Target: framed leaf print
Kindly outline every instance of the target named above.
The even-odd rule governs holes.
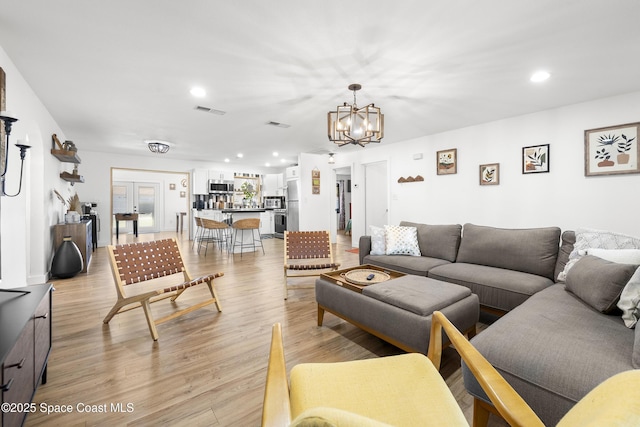
[[[549,144],[535,146],[523,147],[522,152],[522,174],[549,172],[550,163],[550,148]]]
[[[640,123],[631,123],[629,124],[593,129],[585,131],[585,176],[606,175],[640,173],[640,146],[637,141],[640,131]]]
[[[499,185],[499,163],[493,163],[491,164],[484,164],[479,166],[479,180],[480,185]]]

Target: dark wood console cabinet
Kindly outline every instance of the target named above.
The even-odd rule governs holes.
[[[9,411],[1,410],[0,415],[0,426],[5,427],[22,426],[28,412],[22,411],[30,403],[41,380],[46,383],[47,362],[51,347],[52,287],[50,283],[19,288],[0,289],[0,360],[2,367],[0,387],[2,388],[2,403],[17,404],[15,408],[9,407]]]

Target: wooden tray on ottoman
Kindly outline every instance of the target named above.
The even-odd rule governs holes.
[[[362,293],[362,289],[371,284],[377,283],[398,278],[406,275],[405,273],[372,265],[365,264],[345,269],[324,273],[320,275],[320,278],[350,290],[360,293]],[[379,272],[380,274],[375,277],[371,283],[367,283],[355,274],[360,272],[373,273]]]

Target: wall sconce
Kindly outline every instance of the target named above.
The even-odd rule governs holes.
[[[0,140],[1,149],[4,153],[4,161],[2,167],[2,172],[0,176],[2,196],[14,197],[20,194],[22,182],[24,161],[27,151],[31,146],[23,144],[19,139],[18,143],[14,145],[20,149],[20,155],[21,163],[19,187],[18,192],[14,194],[7,194],[5,190],[5,177],[8,165],[8,157],[9,141],[13,123],[19,120],[6,111],[4,111],[0,113],[0,120],[4,122],[4,128],[6,136],[6,142],[2,143]]]
[[[329,158],[328,163],[331,164],[335,164],[335,160],[334,153],[329,153]]]

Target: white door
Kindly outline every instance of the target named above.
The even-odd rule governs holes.
[[[139,212],[138,227],[138,233],[151,233],[160,231],[159,224],[162,223],[159,195],[160,188],[158,183],[122,182],[112,182],[113,206],[113,213],[130,213]],[[121,221],[119,225],[120,233],[131,233],[133,229],[132,221]],[[115,231],[115,218],[112,218],[113,222],[113,228]]]
[[[371,225],[381,227],[388,224],[388,188],[387,165],[386,161],[365,164],[365,171],[365,234],[369,234]]]

